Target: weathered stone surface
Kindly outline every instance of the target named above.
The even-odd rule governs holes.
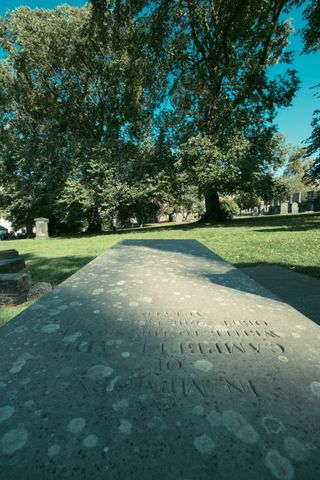
[[[36,218],[34,219],[36,223],[35,230],[36,228],[36,235],[35,239],[41,239],[39,240],[49,239],[48,231],[48,227],[49,219],[41,217],[40,218]]]
[[[39,282],[34,285],[33,285],[28,294],[27,299],[31,300],[42,297],[48,293],[52,290],[52,287],[50,283],[46,282]]]
[[[288,214],[288,202],[283,202],[285,203],[281,203],[280,208],[280,214]]]
[[[319,434],[320,406],[320,380],[319,327],[197,242],[196,241],[127,241],[119,244],[92,262],[27,310],[0,329],[0,423],[0,471],[5,480],[100,479],[232,480],[292,480],[318,480],[320,476]]]
[[[2,260],[14,258],[18,256],[18,251],[13,249],[8,249],[10,250],[0,250],[0,260]]]
[[[23,273],[7,274],[0,274],[0,304],[5,304],[14,305],[19,304],[27,300],[27,295],[31,287],[31,283],[32,283],[30,275],[24,272]]]
[[[15,258],[11,258],[2,260],[0,260],[0,274],[10,273],[14,273],[19,272],[25,269],[26,267],[24,259],[20,256],[16,256]]]
[[[292,205],[291,213],[294,214],[298,214],[299,212],[299,204],[297,202],[293,202]]]

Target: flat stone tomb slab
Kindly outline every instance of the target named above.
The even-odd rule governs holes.
[[[0,274],[13,273],[19,272],[25,269],[26,267],[23,257],[19,256],[15,256],[14,258],[9,258],[1,260],[0,261]]]
[[[18,251],[17,251],[13,249],[8,249],[10,250],[0,250],[0,260],[14,258],[18,256]]]
[[[19,272],[21,273],[0,274],[0,304],[17,304],[23,302],[27,299],[27,295],[31,287],[32,282],[29,274],[24,272]]]
[[[110,479],[223,480],[320,479],[320,380],[319,327],[195,241],[143,240],[121,242],[71,277],[59,287],[0,329],[0,471],[4,479]]]

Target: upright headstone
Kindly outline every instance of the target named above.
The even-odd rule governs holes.
[[[293,202],[291,208],[291,212],[292,214],[296,214],[299,213],[299,204],[297,202]]]
[[[17,305],[22,303],[26,301],[32,285],[31,276],[26,272],[20,272],[22,273],[4,274],[0,275],[0,305]]]
[[[26,271],[26,266],[23,257],[19,256],[17,250],[4,250],[0,252],[0,305],[16,305],[26,301],[29,292],[31,287],[31,277]]]
[[[274,214],[279,214],[280,212],[280,203],[278,199],[272,199],[270,203],[270,206],[269,213]]]
[[[41,240],[50,238],[49,237],[48,231],[48,227],[49,219],[43,217],[39,217],[34,219],[36,223],[36,239],[41,239]]]
[[[288,214],[288,202],[284,202],[280,204],[280,214]]]
[[[175,220],[177,224],[179,224],[183,223],[183,217],[182,213],[177,213],[176,216],[176,220]]]
[[[319,327],[194,240],[136,241],[122,242],[72,276],[58,288],[0,329],[0,470],[2,479],[63,480],[123,480],[213,480],[320,480],[320,376]]]

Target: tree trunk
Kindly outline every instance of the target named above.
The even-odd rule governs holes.
[[[26,221],[25,225],[26,227],[26,234],[28,238],[32,238],[33,236],[33,222],[31,221]]]
[[[93,207],[91,213],[90,218],[88,218],[88,223],[89,223],[87,231],[87,233],[101,233],[102,229],[102,220],[101,218],[97,207]]]
[[[202,220],[208,222],[212,222],[220,219],[221,217],[221,213],[219,197],[217,190],[213,189],[210,189],[206,191],[205,196],[205,206],[206,210]]]

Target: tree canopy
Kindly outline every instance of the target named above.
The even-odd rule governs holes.
[[[196,194],[205,200],[205,217],[210,220],[220,217],[220,196],[247,192],[251,195],[271,194],[276,186],[273,172],[284,160],[283,142],[273,122],[278,107],[290,105],[299,84],[296,72],[290,68],[291,56],[287,49],[292,28],[287,13],[300,1],[290,0],[200,0],[140,0],[94,0],[81,9],[63,5],[52,10],[20,8],[0,19],[0,45],[7,54],[0,63],[0,172],[6,205],[15,226],[26,224],[29,230],[35,216],[51,216],[51,228],[76,230],[85,224],[90,231],[99,231],[103,220],[117,211],[120,216],[137,216],[141,222],[152,215],[164,204],[175,205]],[[269,71],[278,61],[288,65],[286,73],[274,76]]]
[[[320,50],[320,2],[313,0],[308,5],[304,12],[304,17],[306,21],[306,25],[302,32],[302,36],[304,44],[304,53],[310,54]],[[316,109],[313,114],[312,123],[311,121],[312,131],[311,135],[306,143],[308,144],[307,155],[315,155],[315,159],[307,174],[307,178],[312,182],[320,180],[320,110]],[[319,89],[320,83],[314,87]],[[317,95],[319,99],[319,92]]]

